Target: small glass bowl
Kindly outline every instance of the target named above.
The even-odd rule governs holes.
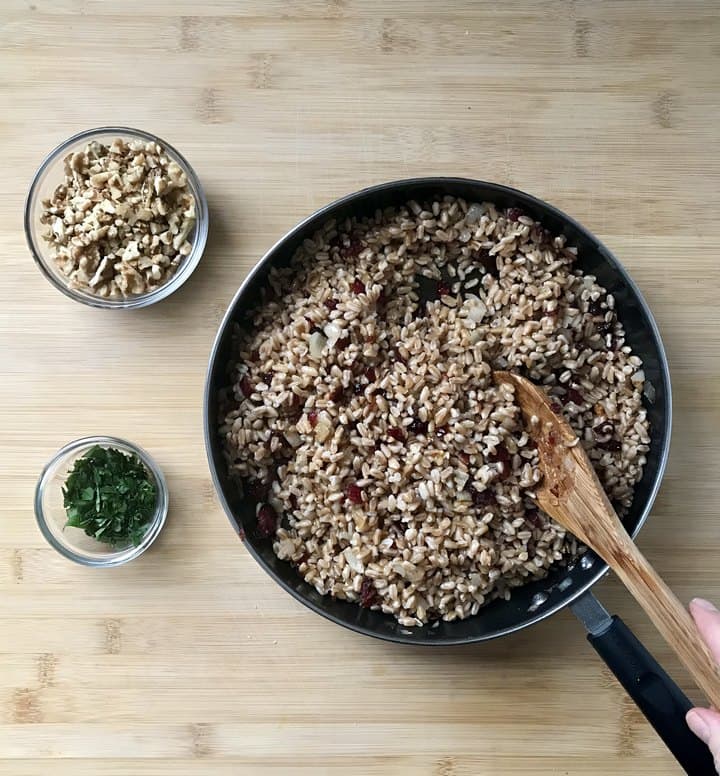
[[[199,262],[206,245],[209,222],[207,201],[199,181],[193,169],[182,155],[165,141],[150,133],[131,128],[110,126],[86,130],[71,137],[56,148],[45,158],[34,177],[25,203],[24,224],[27,243],[32,255],[42,272],[54,286],[71,299],[93,307],[115,309],[127,309],[145,307],[165,298],[179,288],[190,276]],[[196,204],[196,224],[188,239],[192,247],[191,253],[181,262],[173,276],[160,287],[150,292],[124,298],[108,299],[69,286],[68,280],[55,263],[53,247],[43,239],[42,234],[48,227],[40,222],[43,211],[42,199],[50,198],[56,187],[64,181],[64,160],[67,155],[85,148],[88,143],[93,140],[108,144],[117,138],[159,143],[170,159],[176,162],[186,173],[188,184]]]
[[[112,437],[98,436],[79,439],[70,443],[61,449],[44,468],[35,490],[35,515],[41,531],[47,540],[60,554],[82,565],[110,567],[125,563],[141,555],[152,543],[161,531],[166,519],[169,499],[166,483],[162,472],[148,454],[139,447],[126,441]],[[145,465],[156,485],[158,497],[155,512],[140,543],[136,546],[129,542],[125,547],[114,547],[101,543],[86,535],[82,528],[66,527],[67,517],[63,502],[62,488],[67,476],[75,461],[96,445],[116,448],[123,452],[137,455]]]

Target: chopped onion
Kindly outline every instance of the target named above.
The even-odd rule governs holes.
[[[644,393],[647,399],[651,404],[655,402],[656,398],[656,391],[653,384],[649,381],[646,381],[644,387]]]
[[[337,324],[333,322],[329,322],[324,328],[324,333],[327,339],[327,342],[330,347],[334,347],[335,343],[341,338],[343,331]]]
[[[469,208],[467,213],[465,217],[465,222],[468,224],[473,224],[477,223],[480,219],[483,213],[483,206],[477,203],[472,203]]]
[[[487,313],[487,307],[483,301],[476,295],[471,294],[467,296],[464,306],[468,318],[476,323],[479,323]]]
[[[293,448],[297,448],[302,444],[302,440],[300,436],[295,429],[289,429],[284,432],[284,436],[287,441]]]
[[[311,334],[309,340],[309,351],[311,356],[316,359],[320,359],[328,340],[327,339],[322,332],[317,331]]]
[[[397,573],[406,579],[412,582],[418,582],[423,576],[422,570],[409,561],[395,561],[392,565],[392,569]]]
[[[317,424],[315,428],[315,435],[319,442],[324,442],[327,438],[331,436],[333,432],[332,426],[325,420],[321,419]]]
[[[354,554],[351,548],[347,547],[343,552],[343,554],[348,564],[353,571],[360,574],[364,573],[364,565],[360,561]]]
[[[460,492],[464,489],[467,482],[469,478],[469,474],[461,469],[455,470],[455,477],[456,487]]]

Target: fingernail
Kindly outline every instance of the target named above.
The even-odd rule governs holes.
[[[718,612],[718,610],[714,604],[707,600],[702,598],[694,598],[691,603],[701,609],[712,612]]]
[[[691,731],[705,743],[707,744],[710,737],[710,732],[709,727],[702,715],[696,709],[691,709],[686,716],[686,721]]]

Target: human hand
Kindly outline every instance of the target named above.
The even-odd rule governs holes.
[[[714,758],[716,769],[720,775],[720,714],[716,709],[694,708],[686,714],[686,721],[692,732],[707,744]],[[709,601],[700,598],[696,598],[691,601],[689,608],[700,634],[716,661],[720,662],[720,611]]]

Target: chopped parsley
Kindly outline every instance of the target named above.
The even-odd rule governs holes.
[[[96,445],[75,461],[63,487],[64,506],[68,517],[66,527],[77,527],[98,541],[113,546],[125,545],[129,542],[137,546],[142,539],[153,516],[157,501],[157,487],[140,458],[135,454],[127,454],[115,448]]]

